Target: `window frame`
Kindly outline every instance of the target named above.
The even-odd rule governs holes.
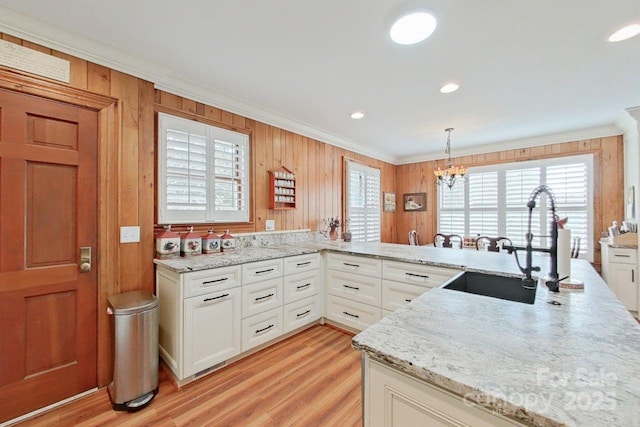
[[[521,170],[540,167],[540,174],[539,183],[546,183],[547,168],[562,165],[581,163],[586,164],[587,186],[587,198],[585,206],[586,216],[587,241],[580,244],[587,250],[581,251],[580,258],[586,259],[593,263],[596,242],[593,234],[594,216],[594,157],[591,153],[568,156],[561,156],[550,158],[494,164],[481,166],[469,167],[467,174],[468,178],[464,183],[464,207],[449,208],[444,211],[454,213],[463,210],[464,214],[464,236],[470,236],[469,180],[473,174],[497,171],[498,175],[498,183],[497,187],[498,197],[498,235],[509,237],[506,231],[506,212],[515,210],[506,206],[506,170]],[[547,198],[543,196],[536,200],[537,204],[536,209],[540,212],[533,219],[535,229],[545,230],[547,226],[547,221],[541,213],[547,210]],[[437,218],[437,229],[441,231],[441,217],[443,213],[442,204],[442,191],[451,191],[447,188],[438,185],[437,194],[438,207]],[[555,206],[558,211],[582,211],[582,209],[561,207]],[[566,228],[571,229],[571,214]],[[524,203],[523,211],[528,211]],[[535,246],[541,242],[534,242]]]
[[[164,112],[157,112],[158,165],[157,176],[157,207],[156,211],[158,224],[203,224],[216,222],[233,223],[250,223],[251,210],[250,205],[252,192],[250,147],[250,135],[251,134]],[[206,166],[205,177],[207,185],[206,190],[206,206],[204,210],[174,210],[168,209],[167,202],[167,130],[172,130],[176,132],[198,133],[206,139]],[[216,209],[215,200],[215,188],[216,184],[215,165],[216,157],[215,142],[217,138],[240,146],[244,152],[243,168],[235,178],[229,178],[235,182],[247,183],[240,199],[241,210],[222,210]]]

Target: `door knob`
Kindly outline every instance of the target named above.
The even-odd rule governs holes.
[[[90,272],[92,267],[91,260],[91,247],[80,247],[80,255],[79,266],[80,272],[85,273]]]

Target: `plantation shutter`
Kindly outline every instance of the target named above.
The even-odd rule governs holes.
[[[244,134],[165,114],[159,112],[158,214],[158,223],[195,223],[217,221],[248,221],[248,137]]]
[[[528,226],[528,211],[527,204],[531,191],[541,183],[541,167],[534,167],[533,168],[515,169],[507,169],[505,172],[505,236],[509,237],[515,245],[524,245]],[[534,235],[539,236],[541,227],[540,220],[540,216],[532,217],[532,231]],[[537,246],[540,244],[540,239],[536,238],[532,243]],[[512,168],[518,164],[511,164]]]
[[[498,236],[498,171],[487,172],[477,173],[469,176],[468,183],[469,228],[469,235],[474,236],[479,235]]]
[[[466,223],[465,218],[465,184],[459,183],[450,188],[441,186],[438,187],[439,210],[438,231],[444,234],[454,234],[465,235],[465,227]]]
[[[352,234],[352,241],[358,241],[379,242],[381,234],[380,231],[381,225],[380,202],[381,196],[380,173],[379,169],[372,168],[355,162],[349,161],[347,164],[347,172],[346,217],[349,222],[349,230]]]

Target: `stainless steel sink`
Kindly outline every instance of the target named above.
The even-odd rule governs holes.
[[[496,298],[528,304],[534,304],[536,289],[526,289],[522,287],[522,278],[507,277],[481,273],[471,272],[461,272],[439,287],[439,288],[464,292]]]

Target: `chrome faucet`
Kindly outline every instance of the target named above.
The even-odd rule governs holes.
[[[559,281],[557,268],[558,264],[557,244],[558,238],[558,218],[556,214],[555,201],[555,197],[550,188],[545,185],[540,185],[531,192],[527,205],[529,209],[528,222],[528,231],[525,236],[526,242],[526,247],[518,247],[510,245],[503,246],[504,249],[514,253],[518,267],[526,277],[523,280],[522,286],[527,289],[535,289],[536,285],[535,281],[532,277],[532,272],[541,270],[539,266],[532,266],[532,255],[533,251],[550,253],[550,263],[549,280],[545,283],[551,292],[559,292]],[[550,208],[552,216],[551,233],[551,244],[550,248],[532,248],[533,234],[531,230],[532,214],[533,210],[536,206],[536,200],[541,193],[547,194],[550,204]],[[526,251],[526,266],[522,267],[519,260],[517,251],[523,249]]]

